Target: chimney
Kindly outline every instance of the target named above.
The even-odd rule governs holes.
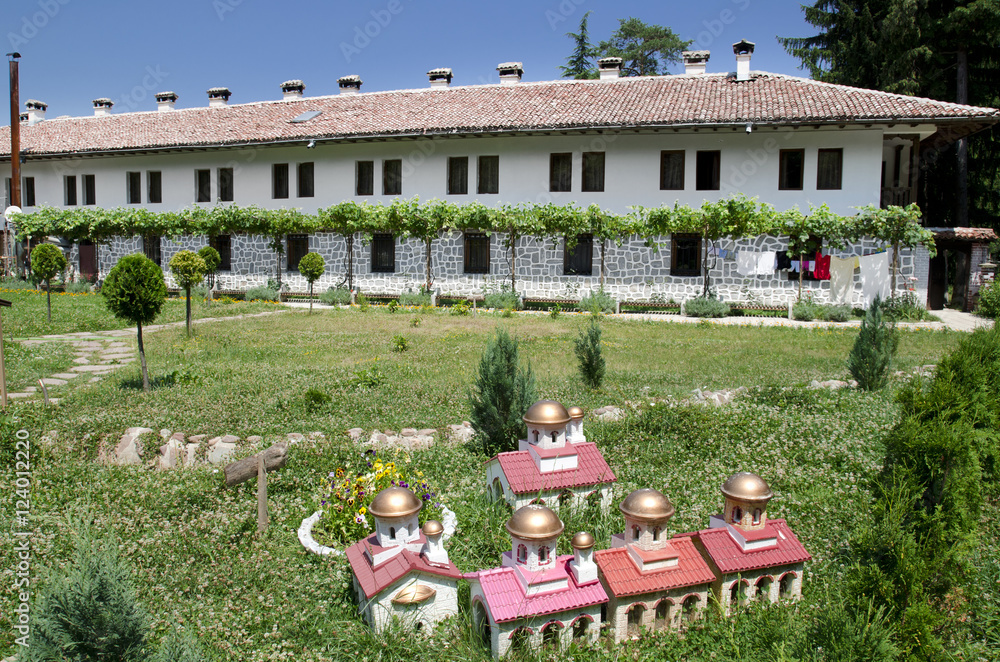
[[[105,116],[111,114],[111,109],[115,102],[108,98],[99,98],[92,101],[94,109],[94,116]]]
[[[359,94],[363,82],[359,75],[348,75],[338,79],[339,86],[341,95],[348,95]]]
[[[572,545],[574,549],[574,557],[569,565],[578,586],[598,581],[597,566],[593,559],[593,548],[595,541],[592,535],[586,532],[579,532],[572,538]]]
[[[427,73],[432,88],[449,88],[453,77],[452,68],[437,68],[429,71]]]
[[[175,109],[175,104],[178,98],[177,94],[171,91],[166,91],[155,94],[155,98],[157,103],[157,110],[162,112],[165,111],[171,111]]]
[[[755,44],[744,39],[737,43],[733,44],[733,48],[737,63],[736,76],[736,81],[746,81],[750,79],[750,60],[755,48]]]
[[[508,62],[499,64],[497,67],[502,85],[509,85],[519,83],[523,74],[522,62]]]
[[[220,107],[227,106],[231,93],[229,89],[225,87],[212,87],[207,92],[209,99],[209,107]]]
[[[444,531],[443,525],[439,521],[429,520],[424,525],[422,530],[427,541],[422,551],[427,561],[434,564],[449,564],[449,559],[447,552],[443,546],[443,541],[442,539]]]
[[[295,79],[286,81],[281,84],[281,88],[283,95],[283,100],[294,100],[303,98],[305,86],[304,81]]]
[[[25,102],[25,106],[27,110],[27,124],[32,125],[44,120],[47,106],[44,102],[32,99],[30,99]]]
[[[683,51],[682,53],[685,69],[685,74],[705,74],[707,63],[710,57],[710,50],[699,50],[697,51]]]
[[[598,60],[598,66],[601,80],[612,79],[616,79],[620,77],[623,59],[619,57],[605,57]]]

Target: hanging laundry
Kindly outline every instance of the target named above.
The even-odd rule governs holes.
[[[797,274],[800,270],[800,264],[801,264],[799,260],[790,260],[790,271]]]
[[[863,302],[866,307],[870,305],[877,295],[884,299],[890,295],[889,260],[889,253],[878,253],[859,257],[859,262],[862,285],[862,296]]]
[[[832,304],[850,304],[853,287],[853,281],[854,271],[858,263],[857,257],[843,258],[831,256],[829,269],[830,273],[830,296]]]
[[[749,251],[741,251],[736,255],[737,271],[741,276],[755,276],[759,254]]]
[[[776,259],[776,270],[784,270],[791,269],[792,265],[792,261],[789,257],[787,251],[782,250],[777,252]]]
[[[755,272],[756,275],[766,276],[773,275],[775,268],[775,251],[766,251],[758,254],[757,264]]]
[[[813,273],[814,278],[821,280],[830,280],[830,262],[831,256],[822,256],[818,250],[816,253],[816,261]]]

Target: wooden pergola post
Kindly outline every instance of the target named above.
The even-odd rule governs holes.
[[[5,409],[8,401],[3,348],[2,312],[0,312],[0,405]],[[12,302],[6,300],[0,299],[0,309],[12,306]]]

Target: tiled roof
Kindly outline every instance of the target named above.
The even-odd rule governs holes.
[[[638,568],[625,547],[595,551],[595,559],[611,591],[617,596],[627,596],[661,591],[710,583],[715,580],[715,575],[695,547],[691,539],[682,537],[673,539],[669,542],[679,554],[678,564],[674,567],[642,573]]]
[[[997,239],[997,233],[991,228],[952,227],[954,228],[929,228],[933,233],[935,239],[954,240],[959,240],[975,242],[990,242]]]
[[[730,534],[727,528],[708,529],[696,532],[680,534],[680,536],[698,537],[712,560],[723,574],[729,574],[799,563],[811,560],[811,556],[797,538],[783,519],[768,519],[768,525],[774,527],[778,534],[776,546],[752,551],[743,551]]]
[[[522,585],[515,574],[516,570],[510,567],[494,568],[464,575],[469,579],[477,579],[480,583],[490,611],[495,621],[499,623],[511,621],[521,618],[565,612],[607,602],[607,594],[598,580],[584,586],[578,586],[573,574],[568,567],[573,558],[572,554],[557,557],[556,563],[568,576],[568,588],[532,596],[526,596]]]
[[[512,490],[515,494],[535,493],[541,491],[553,491],[568,488],[614,482],[616,478],[595,443],[584,443],[568,446],[566,450],[578,452],[578,466],[574,469],[540,473],[529,451],[515,451],[499,454],[493,459],[498,460]]]
[[[200,107],[168,112],[120,113],[102,117],[56,118],[21,128],[21,149],[28,155],[253,144],[313,139],[340,139],[441,134],[445,135],[601,128],[671,127],[691,125],[736,125],[744,123],[901,122],[963,120],[990,123],[1000,120],[997,110],[830,84],[781,74],[755,73],[749,81],[739,82],[727,74],[684,75],[611,79],[466,86],[342,95],[232,105],[216,108]],[[0,128],[0,155],[9,154],[9,127]],[[295,116],[318,109],[322,114],[306,123],[290,123]]]
[[[346,549],[346,555],[366,597],[371,598],[412,571],[456,579],[461,578],[462,574],[452,562],[446,567],[431,565],[420,554],[405,550],[373,569],[365,554],[365,544],[377,545],[376,535],[372,535],[367,539],[358,542]]]

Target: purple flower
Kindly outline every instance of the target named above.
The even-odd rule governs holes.
[[[404,488],[408,488],[410,486],[405,482],[401,481],[399,485],[399,486]]]
[[[422,495],[424,500],[429,500],[431,497],[432,496],[428,493],[426,493]]]

